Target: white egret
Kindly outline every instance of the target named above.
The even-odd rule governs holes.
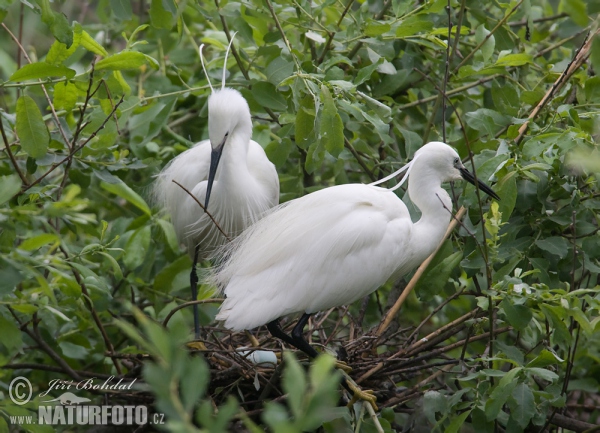
[[[388,280],[401,277],[428,257],[441,241],[451,218],[452,201],[448,193],[441,187],[441,183],[463,178],[494,198],[500,199],[491,188],[479,181],[465,168],[456,151],[445,143],[431,142],[419,149],[411,163],[376,184],[386,181],[408,167],[408,192],[412,201],[421,211],[421,218],[414,224],[406,206],[398,196],[390,190],[372,185],[352,184],[329,187],[282,205],[247,230],[223,250],[226,259],[214,272],[209,280],[227,295],[216,318],[224,322],[225,327],[234,330],[247,330],[266,324],[270,333],[315,358],[318,352],[303,339],[303,329],[312,313],[338,306],[349,304],[371,293]],[[295,313],[303,313],[290,336],[281,329],[278,318]]]
[[[154,187],[154,192],[157,199],[170,214],[179,242],[184,243],[193,261],[190,279],[193,301],[197,298],[197,277],[195,268],[198,260],[207,258],[217,248],[228,241],[219,228],[229,237],[235,237],[249,225],[259,219],[265,211],[279,203],[279,180],[275,167],[268,159],[262,147],[251,139],[252,124],[249,106],[243,96],[236,90],[225,87],[227,57],[233,38],[225,56],[221,89],[215,90],[209,82],[212,92],[208,100],[208,129],[209,139],[198,143],[172,160],[160,173]],[[219,225],[217,226],[192,197],[172,180],[185,187],[201,202]],[[199,338],[199,326],[197,305],[193,305],[195,337]],[[208,79],[204,65],[201,46],[199,51],[203,68]]]

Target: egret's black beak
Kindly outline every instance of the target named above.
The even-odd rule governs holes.
[[[500,201],[500,197],[487,185],[479,180],[476,181],[472,173],[467,170],[467,169],[463,167],[459,169],[460,173],[463,178],[470,183],[474,185],[477,183],[479,189],[495,199]]]
[[[220,145],[212,149],[208,180],[206,192],[206,196],[204,205],[207,210],[212,189],[213,184],[217,169],[223,150],[225,142],[227,139],[227,135],[226,135]]]

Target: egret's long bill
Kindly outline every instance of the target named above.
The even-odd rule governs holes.
[[[478,179],[476,180],[471,172],[464,167],[460,167],[459,170],[462,177],[464,179],[473,185],[477,184],[478,188],[490,196],[497,200],[500,200],[500,198],[489,186]]]
[[[214,180],[219,162],[220,161],[224,146],[227,139],[227,133],[223,140],[217,147],[213,147],[211,153],[211,159],[210,163],[208,179],[207,183],[206,196],[204,205],[207,210]]]

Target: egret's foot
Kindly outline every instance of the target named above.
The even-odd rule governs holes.
[[[351,372],[352,371],[352,367],[349,366],[346,362],[338,360],[337,359],[334,367],[343,371],[347,374]]]
[[[378,408],[376,404],[376,396],[374,395],[374,391],[370,390],[362,390],[357,384],[350,380],[347,380],[346,383],[353,393],[353,397],[347,406],[350,407],[356,402],[360,400],[367,401],[372,407],[376,411],[378,411]]]
[[[189,349],[193,350],[197,350],[201,351],[203,350],[207,350],[207,349],[203,342],[199,341],[193,341],[186,343],[186,345]]]

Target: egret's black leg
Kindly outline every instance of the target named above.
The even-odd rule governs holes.
[[[199,251],[199,246],[195,246],[194,256],[191,273],[190,274],[190,283],[193,301],[197,300],[197,290],[198,278],[197,274],[196,267],[198,261]],[[195,338],[196,340],[200,338],[199,331],[199,324],[198,305],[194,303],[193,307],[194,327]]]
[[[311,358],[315,358],[318,356],[318,352],[305,340],[303,334],[303,330],[309,319],[311,315],[305,312],[301,317],[292,331],[292,335],[293,345],[297,348],[301,350],[305,353]]]
[[[271,335],[295,347],[294,339],[287,334],[283,331],[279,323],[279,318],[267,324],[267,328]]]

